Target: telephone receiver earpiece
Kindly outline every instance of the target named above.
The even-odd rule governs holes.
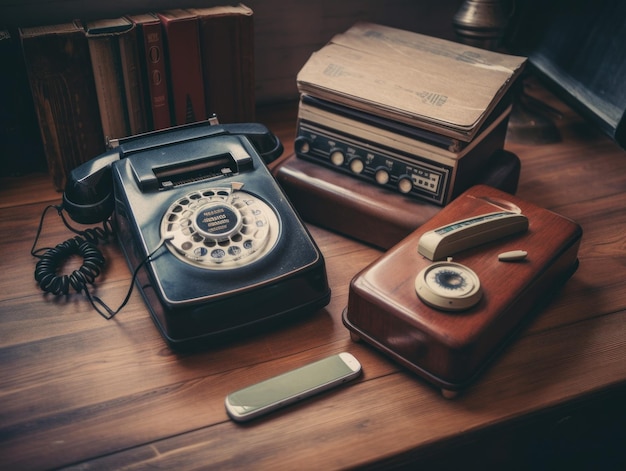
[[[63,207],[73,221],[83,224],[93,224],[106,220],[114,211],[114,198],[111,171],[111,165],[127,155],[161,143],[171,143],[222,135],[241,135],[247,138],[264,162],[268,164],[280,156],[283,151],[283,146],[279,139],[263,125],[259,123],[242,123],[215,125],[205,121],[147,133],[117,140],[117,146],[74,169],[69,176],[63,196]]]
[[[73,221],[83,224],[94,224],[105,220],[112,214],[114,207],[114,199],[111,174],[111,164],[120,159],[120,153],[118,149],[114,149],[91,160],[79,166],[70,173],[63,196],[63,207]]]

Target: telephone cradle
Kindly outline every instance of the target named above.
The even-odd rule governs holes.
[[[355,276],[350,283],[348,303],[341,317],[353,340],[365,342],[385,354],[441,390],[444,396],[450,398],[467,388],[537,312],[549,302],[554,293],[571,277],[578,267],[578,251],[583,231],[578,224],[553,212],[488,186],[478,185],[469,189],[424,224]],[[495,229],[501,230],[491,218],[502,213],[522,213],[528,222],[482,242],[478,240],[449,254],[444,251],[437,257],[423,247],[433,233],[445,234],[488,219]],[[429,296],[423,296],[422,289],[433,288]]]
[[[75,221],[89,224],[104,219],[113,213],[112,223],[131,272],[137,269],[136,284],[159,331],[171,347],[184,348],[208,345],[314,312],[329,303],[330,293],[322,254],[265,164],[283,153],[280,141],[263,126],[256,123],[220,125],[199,123],[119,140],[112,149],[72,172],[64,197],[64,207]]]

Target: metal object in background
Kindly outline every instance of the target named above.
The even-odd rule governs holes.
[[[486,49],[495,50],[500,46],[508,25],[513,9],[513,0],[465,0],[453,18],[453,25],[460,41],[466,44]]]

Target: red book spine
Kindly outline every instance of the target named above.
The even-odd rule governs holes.
[[[240,4],[235,7],[214,7],[192,10],[200,19],[200,38],[203,61],[204,80],[208,115],[215,114],[221,123],[254,121],[255,113],[254,50],[253,34],[254,30],[252,10]]]
[[[168,62],[168,75],[173,106],[174,125],[179,125],[207,119],[205,100],[199,39],[199,25],[198,18],[184,10],[172,10],[158,14],[163,26]]]
[[[166,63],[166,56],[164,46],[163,34],[160,20],[153,14],[142,14],[128,17],[139,27],[139,42],[141,46],[141,59],[144,65],[144,82],[147,86],[150,112],[152,120],[151,127],[155,130],[167,128],[172,125]]]

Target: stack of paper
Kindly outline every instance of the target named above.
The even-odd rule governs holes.
[[[507,107],[511,102],[508,92],[519,76],[527,58],[484,50],[445,40],[375,24],[359,23],[344,33],[336,36],[324,47],[312,55],[296,77],[300,94],[312,96],[394,121],[467,142],[474,138],[495,110],[500,113],[504,107],[499,105],[508,100]]]

